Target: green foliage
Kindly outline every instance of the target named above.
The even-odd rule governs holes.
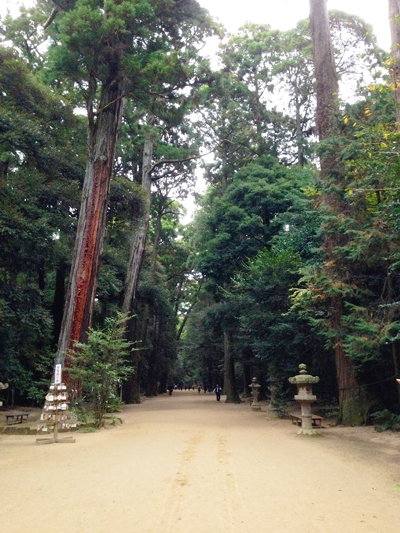
[[[83,381],[85,398],[92,403],[97,428],[101,427],[105,413],[115,404],[115,395],[117,386],[135,370],[126,364],[125,358],[132,344],[121,336],[121,327],[128,319],[119,313],[116,318],[107,318],[104,329],[91,329],[89,333],[87,343],[77,343],[75,349],[73,357],[73,366],[70,371],[72,378]]]
[[[12,42],[13,46],[26,61],[31,69],[38,72],[43,66],[44,57],[40,50],[45,48],[44,44],[47,39],[47,36],[42,28],[48,17],[50,12],[49,2],[41,1],[35,7],[29,8],[21,6],[19,16],[15,18],[8,14],[3,18],[0,17],[0,42]]]
[[[375,426],[375,431],[381,432],[389,430],[394,431],[400,431],[400,415],[393,413],[386,409],[385,410],[376,412],[371,415],[372,422]]]
[[[284,214],[290,212],[296,201],[296,196],[301,195],[300,189],[310,178],[310,174],[307,170],[297,169],[287,169],[272,158],[260,159],[245,167],[235,175],[235,180],[229,187],[221,198],[209,196],[210,206],[206,206],[198,220],[198,228],[199,269],[221,287],[229,281],[247,259],[255,256],[260,249],[264,248],[290,219]]]
[[[82,149],[79,143],[82,139],[82,124],[65,102],[51,92],[38,78],[29,71],[25,63],[12,50],[0,48],[0,299],[1,331],[0,364],[14,390],[17,401],[24,399],[37,400],[42,396],[43,384],[51,373],[45,360],[51,359],[51,346],[53,342],[53,324],[52,298],[54,289],[52,271],[71,254],[73,229],[80,191],[80,180],[83,172]]]
[[[327,345],[335,343],[338,337],[342,337],[347,354],[360,362],[379,361],[383,364],[388,355],[387,345],[395,339],[397,330],[399,289],[398,284],[398,216],[399,190],[397,154],[398,132],[395,125],[381,121],[394,118],[394,106],[386,94],[375,91],[367,91],[367,100],[348,107],[343,127],[343,137],[330,140],[325,146],[326,154],[335,151],[340,155],[343,175],[340,182],[321,184],[320,191],[323,197],[319,200],[324,233],[332,239],[334,246],[329,259],[318,264],[316,268],[304,270],[303,282],[307,284],[309,292],[303,293],[305,306],[311,311],[310,320],[315,330],[324,335]],[[340,331],[331,324],[328,303],[338,295],[344,303]],[[335,196],[341,207],[335,211],[328,203]]]
[[[386,52],[378,47],[372,26],[359,17],[337,10],[331,10],[329,14],[332,41],[335,57],[336,69],[344,84],[355,92],[362,86],[370,82],[374,75],[374,72],[381,67],[382,63],[386,57]]]

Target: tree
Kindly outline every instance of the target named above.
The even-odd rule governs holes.
[[[350,179],[345,162],[355,156],[354,144],[350,141],[352,132],[343,143],[343,133],[339,136],[340,129],[337,118],[338,111],[337,80],[328,29],[328,16],[325,3],[311,0],[310,5],[311,28],[313,37],[315,72],[317,83],[317,123],[320,140],[321,184],[320,208],[324,218],[323,230],[325,235],[323,247],[325,254],[324,265],[317,271],[310,286],[315,298],[320,298],[330,303],[330,309],[325,319],[328,325],[326,335],[329,343],[334,348],[340,407],[340,420],[344,423],[351,424],[364,422],[373,400],[367,387],[360,388],[359,381],[361,374],[360,369],[350,349],[345,327],[351,324],[347,310],[357,303],[360,288],[358,284],[357,263],[343,252],[351,247],[351,222],[358,218],[353,203],[348,201],[345,192],[348,188]],[[345,125],[349,122],[347,116],[344,121]],[[322,324],[318,319],[314,324]],[[357,125],[353,122],[352,129]]]
[[[100,257],[103,241],[109,191],[117,141],[126,93],[137,96],[146,91],[146,83],[143,77],[144,71],[160,64],[160,56],[167,47],[182,49],[184,29],[188,27],[195,28],[193,42],[212,29],[205,14],[195,1],[184,0],[174,4],[172,9],[165,11],[163,2],[157,4],[145,1],[135,6],[131,1],[104,2],[99,0],[94,3],[84,0],[77,2],[72,0],[68,3],[54,2],[58,9],[67,9],[59,18],[58,45],[53,49],[54,61],[61,71],[80,87],[84,95],[88,119],[88,155],[73,262],[56,360],[64,362],[65,353],[70,351],[76,341],[84,341],[87,329],[91,322]],[[126,83],[127,79],[134,80],[132,84]]]
[[[48,18],[49,10],[45,2],[41,2],[32,8],[20,7],[20,15],[14,19],[9,13],[2,20],[0,17],[0,35],[3,42],[11,41],[14,47],[18,49],[21,55],[26,61],[32,71],[40,72],[43,67],[45,59],[43,51],[45,48],[44,44],[48,38],[43,29],[43,25]]]
[[[159,194],[153,195],[153,201],[159,204],[161,210],[157,213],[156,232],[154,237],[151,272],[154,271],[157,254],[159,234],[161,230],[161,221],[168,209],[164,209],[163,202],[167,205],[171,202],[170,193],[182,198],[186,196],[193,180],[193,165],[192,160],[197,157],[192,152],[196,145],[184,120],[184,113],[191,100],[187,96],[182,101],[178,112],[166,105],[163,109],[158,110],[158,119],[153,115],[148,119],[150,123],[143,126],[145,137],[144,141],[141,171],[142,205],[140,216],[133,220],[129,262],[125,281],[122,308],[122,312],[132,312],[136,305],[135,299],[146,248],[146,244],[151,220],[151,190],[157,189]],[[140,402],[140,395],[139,384],[140,374],[139,369],[125,389],[126,400],[132,402]],[[145,316],[140,337],[135,339],[144,346],[146,339],[146,325],[148,318],[148,305],[145,309]],[[132,353],[136,368],[140,369],[140,360],[143,350],[141,349]],[[154,161],[153,152],[159,159]],[[179,84],[183,84],[185,80],[179,80]]]
[[[329,27],[329,21],[326,0],[310,0],[310,20],[313,43],[313,49],[316,83],[317,107],[316,121],[319,138],[322,142],[335,134],[335,116],[338,110],[338,82],[331,42]],[[355,418],[357,382],[353,360],[346,356],[344,349],[341,328],[343,309],[343,303],[339,292],[331,291],[331,307],[332,311],[331,324],[336,334],[333,344],[335,353],[336,369],[339,393],[339,401],[341,409],[341,420],[345,423],[351,423]],[[337,271],[334,254],[335,247],[341,244],[338,233],[331,230],[325,237],[325,246],[329,268],[328,275],[332,280],[332,285],[339,283],[341,277]],[[338,186],[340,177],[337,158],[331,153],[327,153],[320,158],[322,179]],[[334,192],[324,198],[324,202],[327,208],[337,216],[343,209],[344,205],[340,197],[340,193]]]
[[[400,22],[400,4],[399,0],[389,0],[389,15],[391,39],[391,56],[392,60],[391,69],[394,88],[394,95],[396,106],[396,118],[398,123],[400,123]]]
[[[61,266],[68,262],[73,242],[73,230],[81,186],[80,180],[84,165],[84,156],[81,146],[85,135],[81,119],[75,116],[67,101],[52,93],[12,50],[0,48],[0,194],[0,299],[2,311],[0,360],[16,399],[37,396],[36,384],[40,379],[39,367],[48,373],[51,357],[50,353],[58,317],[58,299],[64,279],[59,275],[59,285],[54,283],[55,272],[61,272]]]
[[[332,47],[330,33],[329,20],[326,0],[310,0],[310,24],[313,43],[313,52],[316,82],[317,108],[317,113],[316,118],[318,135],[321,140],[325,139],[334,133],[335,115],[338,109],[337,99],[338,91],[338,81]],[[321,160],[321,168],[329,170],[328,161]]]

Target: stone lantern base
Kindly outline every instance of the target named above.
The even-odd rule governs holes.
[[[282,410],[277,407],[271,404],[271,402],[270,402],[266,409],[267,417],[268,418],[282,418]]]
[[[298,432],[297,431],[296,436],[310,436],[321,437],[322,435],[317,430],[313,429],[306,429],[300,428]]]

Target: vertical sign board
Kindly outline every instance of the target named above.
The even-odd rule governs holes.
[[[55,384],[59,384],[61,383],[62,375],[62,365],[60,364],[56,364],[55,367],[55,378],[54,382]]]

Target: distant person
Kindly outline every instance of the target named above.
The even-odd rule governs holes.
[[[202,387],[198,386],[198,391],[199,395],[201,391],[201,388]]]
[[[172,385],[169,385],[168,388],[169,395],[172,395],[173,387]]]
[[[222,389],[222,388],[217,384],[213,391],[216,394],[216,398],[219,403],[221,395]]]

